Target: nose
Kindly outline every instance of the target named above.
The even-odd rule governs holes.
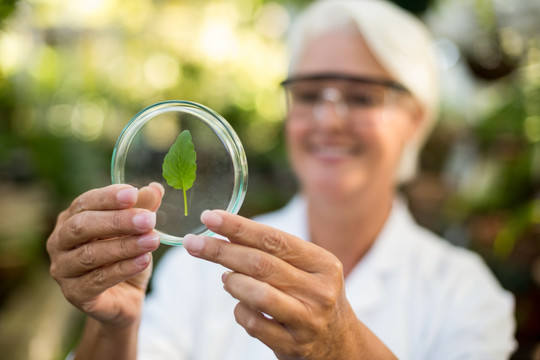
[[[324,88],[321,93],[320,100],[313,109],[314,118],[320,123],[324,122],[327,124],[337,124],[345,120],[345,118],[348,114],[348,108],[346,103],[344,102],[343,97],[340,91],[334,88]]]

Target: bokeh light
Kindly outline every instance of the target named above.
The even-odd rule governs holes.
[[[250,187],[242,211],[248,216],[282,206],[297,189],[288,168],[283,141],[284,97],[278,83],[287,76],[287,55],[284,39],[296,12],[310,1],[252,0],[128,0],[17,0],[12,13],[0,20],[0,227],[0,274],[6,274],[5,289],[13,289],[37,265],[46,275],[48,263],[43,245],[58,213],[78,195],[88,189],[110,184],[110,156],[124,125],[139,111],[154,103],[172,99],[200,102],[224,116],[233,126],[246,148],[250,169]],[[419,178],[403,190],[418,222],[459,245],[472,248],[484,258],[504,286],[513,292],[517,300],[518,335],[524,345],[538,345],[540,311],[530,304],[540,296],[540,33],[540,3],[536,0],[434,0],[426,13],[420,15],[432,30],[440,65],[442,101],[440,121],[422,156]],[[44,333],[31,340],[20,334],[0,335],[4,342],[33,347],[27,358],[43,356],[68,349],[71,344],[62,330],[76,334],[67,325],[52,337]],[[169,146],[176,122],[164,119],[162,124],[145,128],[145,141],[157,150]],[[58,305],[68,308],[58,293]]]

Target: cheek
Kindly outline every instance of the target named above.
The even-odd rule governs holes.
[[[404,149],[408,142],[410,142],[414,135],[414,128],[410,118],[406,116],[396,116],[391,123],[379,127],[374,135],[375,146],[381,163],[385,167],[387,172],[393,172],[397,170]]]
[[[285,127],[285,133],[287,144],[290,146],[293,141],[298,137],[299,131],[298,126],[295,126],[293,122],[292,124],[290,121],[286,120]]]
[[[307,135],[307,131],[305,126],[300,126],[302,125],[297,123],[291,122],[287,122],[285,126],[285,131],[286,141],[288,153],[292,163],[294,164],[294,159],[299,156],[299,154],[301,147],[302,139]]]

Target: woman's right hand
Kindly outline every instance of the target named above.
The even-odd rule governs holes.
[[[47,248],[51,261],[50,271],[52,276],[60,285],[66,299],[90,317],[105,325],[128,327],[134,324],[139,320],[148,282],[151,274],[152,253],[159,245],[159,238],[153,230],[155,226],[156,212],[160,205],[165,189],[159,184],[153,183],[139,190],[128,185],[114,185],[88,191],[74,200],[70,207],[60,214],[55,227],[47,242]]]

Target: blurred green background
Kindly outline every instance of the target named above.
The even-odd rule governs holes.
[[[182,99],[203,103],[223,115],[235,128],[247,151],[250,175],[248,194],[241,212],[246,217],[282,206],[296,190],[289,171],[282,143],[284,100],[278,84],[286,75],[287,57],[284,41],[292,17],[310,1],[218,0],[92,0],[0,0],[0,347],[3,359],[62,359],[78,337],[82,317],[67,304],[53,280],[49,279],[45,243],[60,211],[85,190],[110,184],[110,158],[118,135],[131,117],[144,107],[163,100]],[[395,2],[419,15],[433,31],[440,60],[443,100],[441,119],[422,155],[419,178],[403,188],[417,221],[458,245],[475,250],[485,259],[503,286],[516,296],[517,336],[520,346],[513,359],[540,358],[540,20],[539,0],[404,0]]]

